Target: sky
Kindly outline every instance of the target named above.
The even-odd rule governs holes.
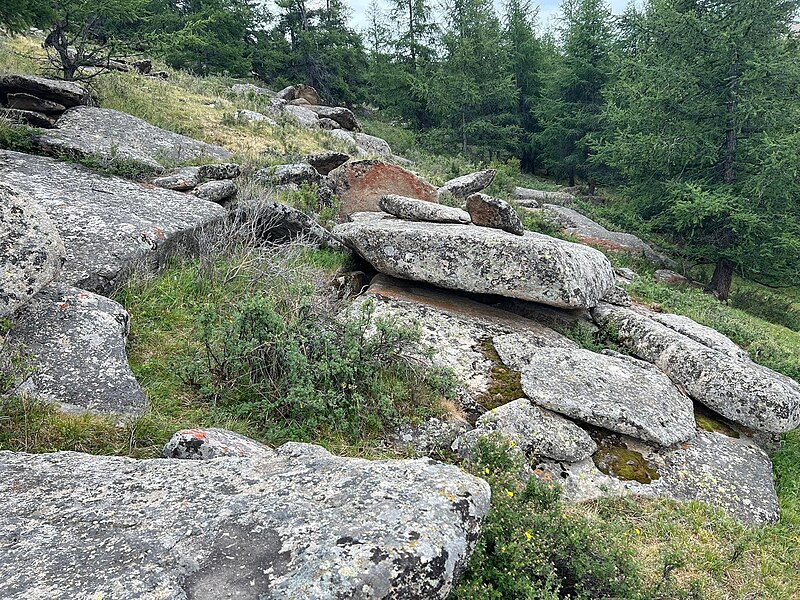
[[[561,0],[539,0],[539,25],[541,29],[546,29],[549,23],[554,19],[557,14]],[[365,13],[370,0],[345,0],[352,10],[351,19],[351,25],[357,29],[361,29],[365,22]],[[623,12],[630,0],[610,0],[612,11],[616,14]],[[498,10],[500,12],[502,3],[498,0],[494,0]]]

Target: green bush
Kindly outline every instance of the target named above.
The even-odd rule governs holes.
[[[25,125],[15,125],[4,119],[0,113],[0,149],[29,153],[33,151],[34,147],[33,140],[38,130]]]
[[[232,411],[235,416],[266,425],[279,421],[296,433],[323,431],[355,442],[363,437],[382,432],[388,426],[399,422],[404,412],[422,409],[414,401],[403,407],[403,400],[412,400],[411,387],[416,379],[423,388],[427,379],[409,358],[417,338],[417,331],[373,318],[373,309],[369,304],[348,319],[339,319],[315,311],[306,303],[290,311],[277,305],[274,298],[256,295],[244,298],[235,305],[229,318],[220,318],[217,306],[209,305],[199,316],[203,349],[182,369],[186,382],[199,387],[202,394]]]
[[[753,285],[742,289],[735,289],[728,302],[733,306],[772,323],[784,326],[795,331],[800,331],[800,304],[789,298],[771,292],[755,290]]]
[[[561,488],[557,485],[543,482],[532,476],[525,485],[520,480],[521,464],[511,449],[498,438],[481,440],[476,448],[475,456],[469,467],[472,472],[488,481],[492,489],[491,508],[470,563],[452,595],[454,599],[508,600],[525,599],[552,600],[563,598],[583,599],[616,598],[634,599],[645,597],[631,550],[624,541],[620,531],[611,523],[589,520],[566,510],[561,500]]]

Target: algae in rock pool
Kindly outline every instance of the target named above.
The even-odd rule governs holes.
[[[525,397],[521,384],[521,373],[505,366],[495,348],[491,338],[487,338],[480,346],[481,353],[492,363],[491,376],[491,382],[486,393],[477,400],[485,409],[491,410],[512,401]]]
[[[634,480],[640,483],[648,484],[661,477],[655,467],[648,463],[641,453],[619,446],[601,447],[593,456],[593,460],[598,469],[605,474],[613,476],[623,480]]]

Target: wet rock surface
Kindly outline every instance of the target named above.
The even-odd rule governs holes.
[[[595,306],[614,284],[614,273],[608,259],[598,251],[584,246],[529,232],[521,237],[494,229],[465,225],[422,223],[384,218],[380,219],[364,219],[335,226],[333,234],[369,262],[377,271],[395,277],[428,282],[446,288],[470,292],[489,293],[566,308]]]
[[[11,340],[22,344],[32,361],[32,373],[20,390],[43,400],[60,404],[64,410],[75,412],[85,411],[137,415],[146,409],[147,401],[128,364],[125,345],[129,327],[129,316],[122,306],[110,299],[76,288],[60,284],[52,284],[40,292],[16,315],[15,324],[9,335]]]
[[[617,340],[638,357],[657,366],[696,400],[734,422],[761,431],[780,433],[794,429],[800,425],[800,384],[785,376],[737,355],[732,356],[729,349],[719,350],[697,341],[696,328],[688,328],[680,319],[681,327],[695,337],[690,337],[651,318],[646,314],[629,309],[604,304],[591,311],[598,324],[614,334]],[[716,348],[720,347],[718,335],[710,341]]]
[[[112,290],[137,268],[152,270],[160,266],[166,256],[190,244],[199,230],[222,219],[226,213],[222,207],[189,195],[135,183],[120,178],[101,176],[80,166],[48,158],[0,150],[0,178],[14,187],[34,197],[50,218],[64,243],[67,260],[58,280],[76,287],[104,294]]]
[[[59,275],[66,258],[66,252],[59,233],[46,213],[30,195],[0,183],[0,318],[9,316],[27,302],[39,291]]]
[[[218,598],[222,594],[245,599],[314,598],[318,600],[412,598],[446,598],[468,559],[489,506],[489,485],[456,468],[428,460],[374,461],[333,457],[320,447],[288,443],[270,459],[230,458],[210,461],[140,460],[69,453],[33,455],[0,451],[0,545],[5,559],[0,563],[0,596],[8,600],[105,597],[120,600],[150,598]],[[185,500],[176,505],[175,489]]]

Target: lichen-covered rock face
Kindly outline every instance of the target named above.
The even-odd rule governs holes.
[[[379,137],[363,133],[357,132],[353,134],[356,145],[363,154],[375,154],[389,156],[392,154],[391,148],[387,141]]]
[[[575,347],[574,343],[556,332],[528,319],[422,284],[414,284],[380,275],[374,278],[370,287],[355,303],[356,308],[367,302],[372,302],[375,318],[384,318],[419,327],[422,352],[431,351],[431,356],[419,356],[436,366],[452,370],[458,382],[475,402],[489,404],[506,402],[520,398],[522,391],[518,382],[519,377],[505,369],[493,348],[493,340],[511,335],[514,344],[527,348],[547,346]]]
[[[340,215],[346,217],[357,212],[379,210],[378,203],[380,198],[388,193],[438,203],[436,188],[409,171],[397,166],[375,160],[349,161],[331,172],[330,176],[334,183],[337,195],[342,203]]]
[[[455,439],[461,434],[473,428],[466,421],[459,419],[433,417],[418,425],[404,425],[398,428],[392,435],[394,445],[402,451],[408,452],[413,456],[428,456],[443,451],[449,450]]]
[[[162,458],[198,460],[207,460],[223,457],[256,458],[271,458],[275,456],[274,451],[267,446],[247,437],[232,431],[216,428],[188,429],[176,432],[165,445],[162,451]]]
[[[640,456],[653,476],[649,483],[642,483],[633,479],[623,479],[601,472],[591,458],[571,464],[542,461],[534,473],[541,478],[562,483],[566,500],[579,502],[608,495],[662,497],[685,501],[700,501],[723,509],[746,524],[764,525],[778,521],[779,507],[773,479],[771,462],[765,452],[748,439],[729,437],[719,433],[702,431],[690,440],[672,449],[656,448],[629,438],[623,438],[619,447]]]
[[[5,600],[112,597],[116,600],[218,598],[222,595],[246,599],[312,598],[316,600],[408,598],[421,600],[446,598],[470,556],[489,506],[489,485],[457,468],[428,460],[375,461],[335,457],[318,447],[291,443],[278,449],[273,459],[231,458],[211,461],[145,460],[66,453],[35,455],[0,451],[0,530],[16,542],[5,545],[0,568],[0,594]]]
[[[494,179],[496,172],[493,168],[454,178],[444,183],[438,190],[438,194],[452,196],[459,199],[465,199],[470,195],[479,192],[489,186]]]
[[[399,278],[423,281],[447,288],[470,292],[487,293],[527,300],[564,308],[592,307],[614,286],[614,274],[610,262],[602,253],[589,247],[529,232],[521,237],[494,229],[464,225],[409,222],[397,219],[362,219],[358,221],[335,226],[333,234],[372,264],[377,271]]]
[[[198,167],[198,172],[201,179],[216,180],[224,180],[235,179],[241,175],[241,166],[235,163],[210,163]]]
[[[164,257],[192,241],[198,230],[223,218],[227,214],[221,206],[185,194],[130,182],[120,178],[101,176],[80,166],[48,158],[0,150],[0,179],[34,197],[50,218],[64,243],[67,261],[58,280],[93,292],[108,294],[137,267],[152,270],[162,266]]]
[[[708,347],[738,359],[749,360],[748,353],[727,337],[711,328],[700,324],[685,316],[666,313],[650,313],[650,318],[667,327]]]
[[[472,223],[479,226],[499,229],[517,235],[524,235],[524,228],[519,217],[514,209],[507,202],[479,193],[466,197],[466,208],[471,218]]]
[[[29,300],[40,290],[58,276],[66,259],[66,252],[59,233],[43,209],[29,195],[0,183],[0,318],[9,316]]]
[[[497,434],[524,453],[535,456],[549,458],[560,461],[573,462],[588,458],[597,450],[596,444],[586,432],[574,423],[559,415],[531,404],[528,399],[523,398],[508,403],[485,413],[477,421],[474,429],[458,437],[453,444],[453,450],[463,458],[468,458],[480,438]]]
[[[9,338],[22,344],[31,357],[33,372],[22,386],[22,390],[45,401],[59,403],[64,410],[138,415],[146,409],[147,401],[128,364],[125,346],[129,326],[127,313],[122,306],[110,299],[72,287],[59,284],[52,284],[35,296],[33,300],[18,312]]]
[[[237,111],[237,117],[238,121],[246,123],[259,123],[273,127],[277,126],[277,122],[273,118],[262,113],[244,109]]]
[[[522,372],[521,384],[526,396],[538,405],[590,424],[665,446],[685,441],[695,435],[694,411],[691,400],[678,391],[667,376],[653,366],[639,361],[604,355],[581,349],[542,348],[533,353]]]
[[[295,184],[300,185],[304,183],[317,184],[321,182],[322,177],[312,165],[305,163],[297,163],[293,164],[283,164],[259,169],[256,173],[256,177],[265,183],[272,185],[278,185]]]
[[[722,352],[719,336],[699,335],[696,328],[687,326],[683,320],[671,320],[673,327],[680,327],[687,335],[631,309],[602,304],[591,311],[595,320],[637,356],[655,365],[681,386],[691,397],[734,422],[761,431],[773,433],[785,433],[800,426],[800,383],[742,357],[731,355],[735,351],[726,344]],[[700,337],[713,346],[700,342]]]
[[[470,224],[470,215],[465,211],[455,208],[393,194],[389,194],[381,197],[378,204],[380,209],[387,213],[402,219],[411,221]]]
[[[0,78],[0,102],[9,94],[23,93],[43,99],[58,103],[66,107],[82,105],[92,106],[93,102],[89,92],[81,85],[77,83],[43,78],[35,76],[25,75],[3,74]]]
[[[317,114],[319,118],[325,118],[333,120],[342,128],[349,131],[359,131],[361,128],[360,124],[354,115],[348,108],[341,107],[313,106],[309,109]]]
[[[292,105],[285,105],[282,110],[287,114],[291,115],[301,126],[310,129],[318,128],[320,119],[316,113],[308,107]]]
[[[322,175],[327,175],[333,170],[349,160],[349,155],[344,153],[332,151],[325,152],[308,155],[304,157],[304,161],[308,163]]]
[[[174,173],[156,178],[152,182],[154,186],[177,191],[184,191],[191,190],[199,184],[200,180],[199,167],[184,167]]]
[[[575,196],[569,193],[556,191],[546,191],[520,187],[514,187],[514,194],[519,205],[534,208],[538,208],[540,204],[547,203],[559,204],[560,205],[569,204],[575,201]]]
[[[232,155],[225,149],[156,127],[134,116],[114,110],[83,106],[70,109],[58,120],[56,129],[37,136],[36,143],[42,150],[56,154],[69,154],[81,156],[100,156],[109,160],[122,159],[136,163],[144,167],[158,170],[165,164],[205,158],[212,159],[226,159]]]

